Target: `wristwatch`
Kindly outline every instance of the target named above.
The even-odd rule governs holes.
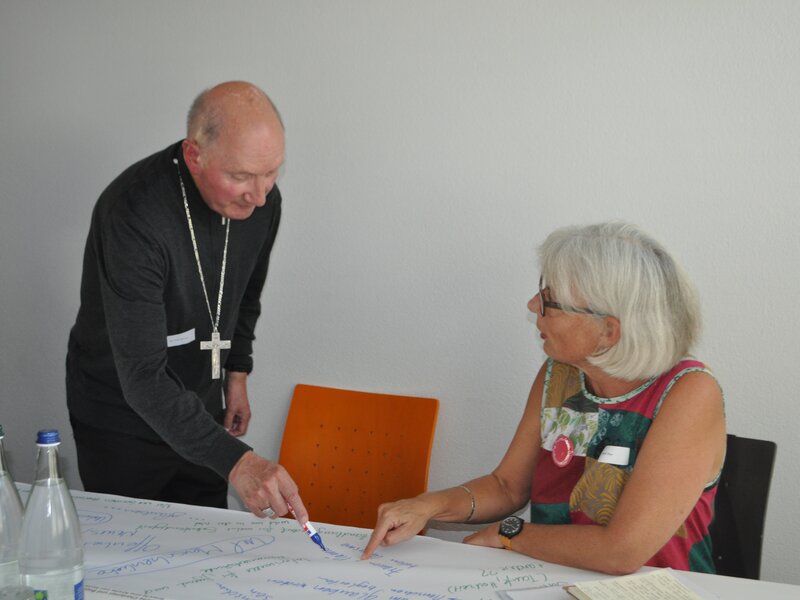
[[[506,518],[500,523],[499,530],[499,536],[501,541],[505,548],[511,550],[511,539],[523,531],[524,519],[513,515]]]

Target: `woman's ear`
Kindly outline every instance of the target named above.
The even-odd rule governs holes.
[[[604,322],[603,329],[601,333],[601,345],[606,348],[610,348],[614,346],[619,342],[621,334],[621,328],[619,319],[613,316],[604,317]]]

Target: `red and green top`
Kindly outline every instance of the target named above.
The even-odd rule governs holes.
[[[687,373],[700,371],[712,374],[702,362],[685,358],[667,372],[651,379],[626,395],[614,398],[600,398],[587,391],[582,372],[575,367],[549,360],[547,364],[541,414],[541,453],[533,476],[531,514],[531,522],[549,524],[606,524],[610,521],[621,493],[635,466],[637,456],[649,429],[666,395],[677,380]],[[685,521],[669,540],[646,564],[650,566],[714,573],[708,528],[713,516],[713,504],[719,479],[718,475],[705,489]]]

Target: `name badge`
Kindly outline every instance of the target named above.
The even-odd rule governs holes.
[[[172,335],[167,336],[166,340],[168,347],[173,347],[187,344],[195,341],[195,328],[193,328],[184,332]]]
[[[629,464],[630,452],[630,447],[612,446],[610,445],[605,447],[598,458],[598,462],[621,466],[626,466]]]

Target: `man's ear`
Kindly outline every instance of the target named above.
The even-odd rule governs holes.
[[[202,168],[202,163],[200,155],[200,149],[196,141],[188,139],[184,139],[182,145],[184,160],[191,174],[196,175]]]

